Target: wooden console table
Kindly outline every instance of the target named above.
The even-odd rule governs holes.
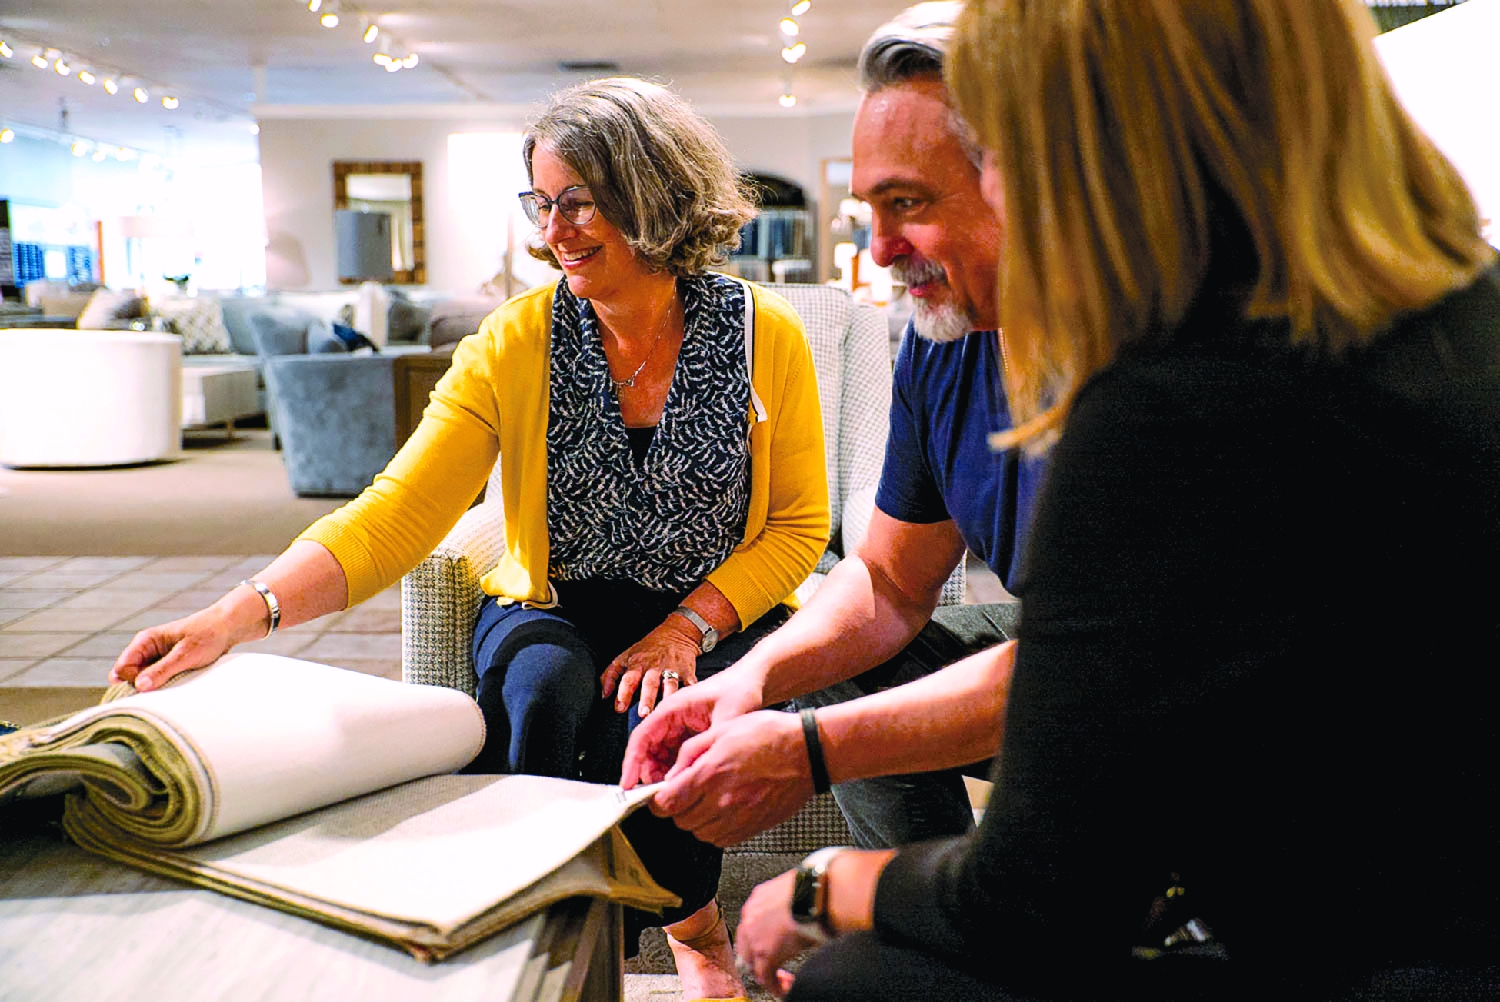
[[[99,1002],[105,1000],[256,1002],[357,999],[367,1002],[419,1002],[482,999],[488,1002],[618,1002],[623,996],[621,907],[594,899],[570,899],[441,963],[425,965],[398,949],[298,917],[148,874],[83,852],[49,825],[0,837],[0,996],[8,1002]]]
[[[451,367],[453,346],[449,345],[428,353],[401,354],[396,357],[393,366],[395,393],[395,443],[398,450],[405,443],[420,421],[432,390],[440,378]]]

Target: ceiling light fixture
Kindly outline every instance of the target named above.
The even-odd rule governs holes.
[[[795,63],[803,57],[806,51],[805,43],[799,42],[792,46],[783,48],[781,52],[782,58],[788,63]]]
[[[785,92],[779,98],[779,103],[782,108],[791,108],[795,106],[797,102],[796,96],[789,92]]]
[[[161,102],[163,107],[168,110],[174,110],[178,108],[180,103],[178,97],[167,95],[162,97]]]
[[[335,28],[340,24],[338,0],[329,0],[320,18],[320,24],[325,28],[330,29]]]
[[[14,51],[10,45],[3,39],[0,39],[0,57],[7,58],[7,59],[12,58]]]
[[[379,36],[379,28],[375,23],[370,23],[366,27],[362,36],[363,41],[367,44],[374,43]]]
[[[401,64],[403,68],[410,69],[415,68],[419,63],[419,55],[413,51],[401,60]]]
[[[137,86],[132,92],[132,96],[136,102],[144,104],[149,100],[149,92],[143,87]]]
[[[797,21],[790,17],[782,18],[779,24],[780,32],[787,37],[796,37],[799,33],[800,29]]]
[[[83,84],[90,86],[94,85],[97,79],[94,74],[87,69],[79,70],[78,78]]]
[[[110,95],[118,94],[119,86],[115,79],[111,78],[106,78],[102,85],[105,92]]]
[[[800,16],[806,13],[811,8],[811,0],[796,0],[791,7],[791,14],[794,16]]]
[[[71,74],[71,66],[64,57],[60,56],[55,60],[53,67],[59,76],[67,76]]]
[[[103,162],[108,155],[108,151],[102,147],[98,147],[95,151],[92,158],[94,162]]]
[[[322,0],[308,0],[307,6],[309,11],[316,14],[321,8],[322,4]]]
[[[15,132],[11,129],[7,127],[0,130],[0,144],[7,144],[12,142],[15,137]]]
[[[48,68],[49,64],[47,60],[43,54],[39,52],[29,61],[38,68],[44,70]]]
[[[73,156],[82,158],[88,151],[88,144],[82,140],[77,140],[72,144],[71,149]]]

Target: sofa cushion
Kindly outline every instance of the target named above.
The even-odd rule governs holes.
[[[219,300],[212,298],[166,297],[152,300],[149,308],[163,320],[165,328],[176,333],[183,339],[183,354],[227,354],[233,351],[228,330],[225,326]]]
[[[82,329],[97,329],[106,328],[118,321],[141,318],[145,311],[145,301],[133,292],[101,288],[94,291],[77,320],[77,328]]]
[[[220,298],[220,303],[224,324],[229,333],[233,351],[238,354],[257,355],[258,351],[252,319],[255,315],[272,308],[272,302],[265,297],[253,296],[226,295]]]
[[[454,343],[477,331],[480,324],[485,318],[502,304],[502,299],[480,296],[455,298],[441,302],[434,306],[426,327],[426,339],[428,344],[435,348]]]
[[[420,340],[432,312],[431,307],[412,302],[405,294],[397,290],[390,290],[390,302],[387,313],[387,343],[414,343]]]
[[[275,308],[269,308],[251,315],[250,321],[258,354],[262,356],[290,355],[307,353],[309,327],[317,322],[299,311]]]

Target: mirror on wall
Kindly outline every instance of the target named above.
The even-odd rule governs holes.
[[[422,162],[376,161],[335,161],[333,165],[335,210],[351,210],[388,215],[391,250],[391,282],[418,285],[425,283],[425,228],[423,212]],[[357,284],[361,279],[345,275],[339,278],[343,284]]]

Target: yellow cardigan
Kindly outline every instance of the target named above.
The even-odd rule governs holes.
[[[480,582],[488,595],[545,605],[550,602],[546,431],[549,412],[550,334],[554,286],[522,293],[499,308],[455,348],[453,365],[438,383],[416,431],[380,475],[359,497],[314,523],[299,537],[325,545],[346,573],[350,607],[391,585],[430,553],[463,514],[501,456],[501,497],[507,527],[505,553]],[[743,542],[707,577],[735,608],[743,628],[784,600],[810,573],[828,541],[830,523],[820,408],[811,353],[798,316],[784,298],[755,286],[754,391],[766,408],[765,421],[749,411],[751,490]]]

